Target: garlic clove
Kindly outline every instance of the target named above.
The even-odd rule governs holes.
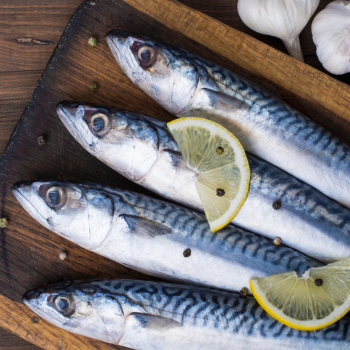
[[[313,40],[317,48],[317,55],[324,68],[331,73],[339,75],[344,74],[350,71],[350,1],[335,1],[330,4],[316,16],[312,24],[312,30]]]
[[[319,0],[238,0],[238,13],[243,22],[251,29],[260,33],[277,37],[283,41],[290,55],[302,61],[303,59],[299,39],[299,35],[315,11],[319,4]]]

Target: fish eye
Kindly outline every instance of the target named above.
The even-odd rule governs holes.
[[[59,312],[65,316],[69,317],[69,316],[73,315],[75,311],[75,307],[73,298],[71,296],[67,295],[60,295],[56,296],[53,302],[56,309]]]
[[[109,119],[107,115],[102,113],[98,113],[94,115],[93,115],[90,120],[90,126],[93,132],[99,136],[103,136],[108,132],[110,127],[110,123]]]
[[[64,297],[60,297],[58,298],[57,298],[55,303],[58,310],[62,312],[64,312],[68,310],[70,306],[70,303],[68,299]]]
[[[48,191],[48,201],[54,206],[59,204],[61,199],[61,192],[60,188],[53,188]]]
[[[66,201],[66,198],[64,189],[60,186],[56,185],[52,185],[46,189],[46,194],[45,198],[47,203],[49,207],[57,209],[63,207]]]
[[[150,47],[146,46],[144,46],[140,48],[138,52],[138,56],[140,63],[147,64],[148,64],[153,60],[155,53],[154,49]]]
[[[148,68],[152,67],[155,63],[157,59],[157,49],[156,47],[152,47],[145,44],[142,44],[138,42],[135,42],[132,47],[132,49],[141,67],[145,69]]]

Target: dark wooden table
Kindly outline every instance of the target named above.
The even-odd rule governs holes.
[[[31,95],[34,88],[46,65],[68,21],[75,10],[84,0],[0,0],[0,10],[2,15],[0,22],[0,146],[0,154],[2,154],[11,134],[23,111]],[[260,35],[252,31],[243,24],[237,13],[237,0],[182,0],[182,2],[258,39],[286,53],[286,51],[281,41],[277,38]],[[302,33],[300,39],[306,63],[320,70],[324,71],[316,55],[316,49],[311,36],[311,20]],[[33,350],[38,348],[15,336],[0,329],[0,350]],[[349,75],[336,77],[343,82],[350,83]],[[322,0],[317,12],[326,6],[329,1]]]

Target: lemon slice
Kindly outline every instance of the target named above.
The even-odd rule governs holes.
[[[337,321],[349,311],[350,307],[350,258],[345,259],[322,267],[308,269],[300,278],[295,272],[277,274],[262,278],[250,280],[250,287],[253,294],[256,299],[266,312],[287,326],[300,330],[316,330],[327,326]]]
[[[188,167],[192,169],[197,173],[196,182],[196,188],[202,204],[211,229],[214,232],[222,228],[232,221],[243,204],[248,194],[250,179],[250,171],[248,162],[243,147],[235,136],[226,129],[218,124],[205,119],[191,117],[189,118],[181,118],[168,123],[168,127],[177,144]]]

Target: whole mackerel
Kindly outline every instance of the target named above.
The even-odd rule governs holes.
[[[164,121],[120,109],[101,107],[71,102],[63,102],[57,105],[57,113],[64,124],[77,141],[89,152],[118,172],[129,179],[164,197],[198,210],[203,210],[195,185],[197,174],[186,166],[181,154]],[[331,262],[350,256],[350,211],[313,188],[279,169],[251,155],[247,154],[251,172],[250,190],[246,202],[232,222],[236,225],[272,239],[279,236],[285,244],[318,260],[325,262]]]
[[[224,126],[238,138],[246,151],[258,156],[302,180],[344,205],[350,207],[350,148],[331,133],[271,94],[227,70],[178,48],[152,40],[146,37],[115,30],[108,33],[107,42],[115,58],[128,77],[151,97],[176,117],[196,116],[212,120]]]
[[[242,298],[232,293],[228,293],[202,288],[154,282],[115,279],[111,280],[72,282],[50,285],[27,292],[23,298],[24,303],[42,318],[68,331],[110,343],[125,346],[137,350],[251,350],[288,350],[292,349],[305,350],[343,350],[350,348],[350,320],[343,319],[330,326],[313,332],[299,331],[285,326],[268,315],[253,298]]]
[[[239,291],[244,287],[249,288],[248,281],[254,277],[260,277],[283,272],[295,271],[300,275],[310,268],[321,264],[285,246],[275,246],[272,241],[263,237],[229,225],[215,234],[212,233],[204,215],[181,207],[128,191],[92,184],[78,184],[56,181],[48,182],[20,183],[13,186],[13,193],[25,210],[44,226],[65,238],[87,249],[116,261],[126,266],[144,273],[173,281],[208,286],[231,291]]]

